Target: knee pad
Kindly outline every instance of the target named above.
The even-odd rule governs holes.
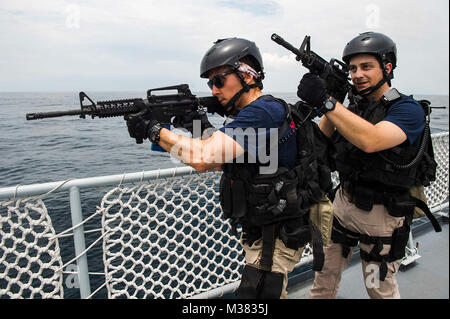
[[[281,295],[283,285],[284,275],[280,273],[275,273],[261,270],[251,266],[245,265],[241,279],[241,283],[237,291],[237,298],[242,299],[279,299]]]

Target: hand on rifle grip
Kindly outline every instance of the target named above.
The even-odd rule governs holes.
[[[182,116],[177,116],[173,119],[172,123],[175,127],[180,128],[184,128],[193,134],[194,134],[194,120],[200,120],[201,128],[201,132],[202,134],[205,129],[210,128],[214,126],[209,122],[206,112],[202,110],[198,110],[200,111],[193,111],[189,112]]]
[[[144,139],[149,138],[149,129],[157,122],[152,119],[147,119],[143,116],[147,113],[145,110],[139,111],[141,112],[131,114],[127,114],[124,118],[126,120],[129,134],[130,134],[130,137],[135,138],[137,144],[142,144]]]
[[[306,73],[301,80],[298,86],[297,96],[312,106],[316,108],[322,106],[324,102],[328,99],[330,95],[327,91],[327,86],[325,81],[319,77],[311,73]]]

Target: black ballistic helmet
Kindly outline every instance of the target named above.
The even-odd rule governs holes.
[[[364,32],[359,35],[347,43],[343,51],[343,56],[342,58],[345,63],[349,64],[351,57],[357,54],[371,54],[377,56],[380,60],[380,62],[388,62],[392,63],[393,69],[396,67],[397,57],[397,52],[396,45],[391,38],[383,34],[374,32]]]
[[[359,95],[364,96],[368,96],[374,92],[386,82],[391,86],[391,81],[394,77],[393,71],[397,64],[397,52],[396,45],[391,38],[383,34],[374,32],[365,32],[360,34],[349,42],[348,42],[343,51],[343,61],[347,64],[349,64],[352,57],[358,54],[367,54],[374,55],[380,63],[383,73],[383,78],[374,86],[370,87],[358,92]],[[392,70],[388,75],[385,63],[392,62]]]
[[[239,61],[246,57],[250,59],[253,63],[256,70],[260,76],[259,81],[264,78],[262,57],[258,48],[255,43],[245,39],[233,37],[235,38],[219,39],[214,44],[206,53],[201,62],[200,69],[200,78],[208,78],[208,72],[217,67],[224,66],[230,66],[235,69],[239,68]]]

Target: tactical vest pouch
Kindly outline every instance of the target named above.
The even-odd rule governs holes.
[[[401,193],[393,194],[390,196],[385,198],[385,206],[389,214],[394,217],[402,217],[406,216],[410,218],[412,217],[414,212],[415,206],[415,202],[411,200],[410,194],[406,192],[403,194]]]
[[[354,198],[355,206],[365,211],[371,211],[373,207],[374,201],[374,192],[373,190],[360,185],[358,185],[354,190]]]
[[[231,183],[231,179],[225,176],[227,175],[223,174],[222,174],[220,182],[220,202],[222,209],[225,218],[231,218],[232,216],[232,198]]]
[[[331,200],[326,196],[321,198],[320,202],[311,206],[310,211],[310,219],[317,227],[321,233],[322,239],[324,245],[328,244],[331,237],[332,228],[333,222],[333,206]]]
[[[430,185],[433,180],[434,182],[436,178],[436,174],[437,164],[434,158],[434,152],[433,147],[431,141],[431,135],[427,138],[429,139],[428,146],[428,152],[423,153],[423,159],[419,164],[418,170],[421,177],[419,180],[424,186],[428,186]]]
[[[244,182],[241,180],[234,180],[231,185],[231,189],[232,211],[232,215],[234,218],[239,217],[243,217],[247,214],[247,210],[246,191]]]
[[[300,218],[296,220],[290,220],[284,223],[281,228],[279,236],[287,248],[295,250],[306,245],[311,239],[311,231],[309,225]]]
[[[409,239],[410,226],[408,224],[405,219],[404,225],[400,227],[395,229],[393,233],[392,238],[391,248],[389,253],[390,257],[389,260],[392,261],[400,259],[404,257],[405,255],[405,250],[407,243]]]
[[[259,175],[254,178],[253,183],[249,186],[249,190],[247,200],[249,207],[248,221],[252,224],[259,226],[271,224],[275,222],[279,222],[283,220],[297,218],[301,215],[297,195],[297,180],[294,175],[290,174],[287,169],[281,168],[275,174],[265,175]]]
[[[304,247],[308,242],[312,244],[313,248],[313,271],[319,271],[323,270],[324,260],[323,243],[321,233],[314,223],[309,218],[307,221],[300,219],[285,222],[281,227],[279,236],[286,247],[297,251],[300,247]]]
[[[331,178],[331,171],[329,167],[328,166],[319,164],[318,167],[318,172],[319,182],[320,188],[326,192],[331,192],[333,187],[333,184]]]

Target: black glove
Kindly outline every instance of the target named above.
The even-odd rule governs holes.
[[[153,119],[146,119],[147,111],[145,110],[139,111],[141,112],[126,115],[124,118],[126,120],[129,134],[130,134],[130,137],[135,138],[137,144],[142,144],[144,139],[149,138],[149,132],[151,127],[158,123]]]
[[[321,108],[323,104],[330,96],[327,91],[327,86],[325,81],[319,77],[311,73],[306,73],[301,80],[298,86],[297,96],[315,108]]]
[[[200,120],[201,126],[201,134],[203,134],[204,130],[213,127],[213,126],[209,121],[206,112],[203,110],[198,110],[194,111],[191,111],[182,116],[178,116],[174,117],[172,123],[175,127],[180,128],[184,128],[190,132],[193,136],[193,137],[197,137],[199,136],[194,136],[194,131],[193,121],[196,120]]]

